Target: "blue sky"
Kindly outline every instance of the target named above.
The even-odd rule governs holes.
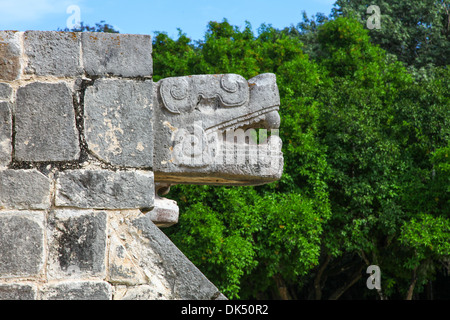
[[[246,19],[251,22],[254,32],[262,23],[271,24],[276,28],[282,28],[300,22],[303,10],[310,16],[318,12],[330,14],[335,0],[239,0],[150,0],[146,1],[140,0],[119,1],[91,0],[0,0],[0,30],[53,30],[66,27],[66,22],[73,12],[67,13],[67,8],[73,4],[80,8],[81,21],[93,26],[97,22],[103,20],[112,25],[122,33],[143,34],[153,35],[155,31],[162,31],[173,37],[177,36],[179,28],[194,40],[203,39],[208,21],[222,21],[225,17],[233,25],[244,27]]]

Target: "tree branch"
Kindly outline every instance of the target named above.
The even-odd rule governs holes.
[[[328,265],[331,259],[331,257],[328,253],[324,262],[320,267],[314,280],[314,284],[315,298],[317,300],[321,300],[322,294],[322,284],[321,282],[323,273]]]
[[[413,271],[412,273],[412,277],[410,285],[408,289],[408,291],[405,299],[408,300],[412,300],[413,295],[416,282],[417,282],[417,270],[419,266],[416,266]]]
[[[292,300],[287,287],[283,279],[280,274],[277,274],[273,276],[274,281],[275,279],[275,283],[277,290],[277,292],[281,300]]]
[[[367,266],[370,266],[371,264],[367,258],[363,250],[360,250],[360,251],[362,258]],[[387,300],[387,299],[384,295],[381,289],[376,289],[378,294],[380,298],[380,300]]]
[[[338,299],[351,287],[362,277],[362,271],[365,265],[366,264],[361,264],[361,265],[355,273],[350,277],[350,281],[346,284],[337,289],[329,298],[329,300],[336,300]]]

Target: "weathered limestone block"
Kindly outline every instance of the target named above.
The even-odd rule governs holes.
[[[12,92],[12,88],[9,84],[5,83],[0,83],[0,100],[8,100],[11,98]]]
[[[154,204],[154,177],[152,172],[146,171],[119,171],[115,172],[103,170],[69,170],[60,173],[56,185],[56,196],[55,202],[56,206],[63,207],[91,208],[98,209],[125,209],[152,208]]]
[[[110,237],[109,263],[108,276],[108,282],[116,284],[124,284],[129,286],[133,286],[147,283],[148,279],[139,265],[136,264],[137,256],[131,256],[135,253],[129,253],[131,246],[124,242],[125,234],[120,234],[120,235],[113,233]]]
[[[152,44],[150,35],[136,35],[103,33],[82,33],[82,42],[83,62],[84,68],[87,74],[93,76],[99,76],[110,75],[126,77],[151,77],[153,73],[152,56]]]
[[[153,224],[148,217],[138,210],[122,210],[110,215],[109,237],[110,241],[109,250],[109,272],[107,280],[115,284],[116,288],[113,298],[117,300],[134,299],[144,300],[157,299],[204,299],[208,300],[217,298],[221,295],[218,290],[176,247],[164,234],[160,229]]]
[[[12,81],[20,78],[21,72],[21,65],[20,60],[21,52],[21,48],[20,44],[21,40],[21,33],[16,31],[0,31],[0,80]]]
[[[84,103],[84,124],[86,141],[91,152],[104,161],[117,166],[147,168],[152,167],[153,162],[152,97],[152,81],[143,81],[102,79],[96,81],[94,86],[89,87],[86,91]]]
[[[131,286],[119,285],[114,288],[113,300],[170,300],[171,298],[170,296],[166,296],[156,290],[153,285],[143,285]]]
[[[142,236],[137,228],[133,226],[132,222],[136,219],[144,216],[139,210],[122,210],[110,215],[109,236],[110,241],[109,248],[109,266],[108,281],[117,284],[124,284],[129,286],[151,284],[153,288],[153,292],[159,296],[163,296],[169,299],[172,294],[170,286],[166,279],[164,270],[161,266],[161,258],[152,248],[152,246],[146,238]]]
[[[43,269],[45,257],[44,250],[44,220],[45,216],[44,212],[36,211],[11,211],[9,212],[0,212],[0,278],[39,276]]]
[[[26,31],[24,34],[24,52],[28,59],[28,64],[24,72],[41,76],[50,75],[64,77],[74,76],[82,74],[80,54],[81,37],[79,33],[71,32],[43,31]]]
[[[209,300],[221,298],[221,294],[218,290],[186,257],[148,217],[143,216],[130,221],[140,235],[142,244],[149,247],[155,254],[152,258],[153,261],[157,261],[158,265],[164,272],[165,281],[170,285],[172,299],[191,300],[189,299]],[[147,299],[151,299],[154,295],[150,295]]]
[[[62,282],[48,284],[40,288],[40,296],[42,300],[112,300],[112,288],[109,283],[102,281],[91,281],[60,281]]]
[[[146,214],[149,219],[157,226],[161,228],[164,227],[166,228],[178,223],[179,213],[179,208],[176,201],[169,199],[163,198],[155,195],[154,204],[154,209],[150,211]]]
[[[11,109],[8,102],[0,102],[0,168],[7,165],[11,162],[12,152],[12,120]]]
[[[34,82],[18,89],[16,106],[15,111],[15,129],[16,133],[15,146],[15,159],[21,161],[67,161],[79,159],[80,152],[78,132],[75,125],[75,114],[72,95],[69,89],[65,83],[48,83]]]
[[[32,284],[27,284],[15,283],[13,284],[0,284],[0,300],[36,300],[37,293],[37,289],[36,285]]]
[[[105,278],[105,274],[106,258],[105,254],[106,248],[106,230],[107,216],[105,212],[71,210],[67,209],[65,210],[57,210],[51,213],[49,219],[47,233],[49,248],[49,255],[47,264],[47,275],[49,280],[56,279],[73,278],[94,277]]]
[[[36,170],[0,170],[0,208],[29,209],[46,209],[50,207],[51,181],[44,175]]]

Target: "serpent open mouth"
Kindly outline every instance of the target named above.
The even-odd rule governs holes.
[[[208,145],[213,146],[213,151],[217,157],[216,153],[222,153],[222,157],[218,156],[220,164],[237,165],[246,165],[250,164],[262,166],[269,160],[274,157],[278,159],[281,153],[282,142],[279,136],[279,129],[280,119],[277,105],[254,113],[205,130]],[[276,166],[278,162],[271,165]]]

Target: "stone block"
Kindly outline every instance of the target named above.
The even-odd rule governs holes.
[[[16,133],[15,142],[15,159],[21,161],[33,161],[37,162],[54,161],[68,161],[78,159],[80,154],[79,138],[75,123],[75,113],[71,91],[65,83],[50,83],[34,82],[18,89],[16,106],[15,111],[15,129]]]
[[[166,297],[171,296],[170,284],[165,280],[165,270],[160,266],[161,259],[158,254],[153,251],[147,240],[140,235],[139,230],[131,224],[136,219],[143,216],[143,213],[138,210],[121,210],[123,211],[111,213],[109,217],[109,239],[110,239],[108,256],[109,260],[108,275],[108,281],[115,284],[123,284],[129,286],[152,284],[154,294]]]
[[[44,175],[36,170],[8,170],[0,170],[0,208],[29,209],[46,209],[50,207],[50,195],[51,181]]]
[[[0,100],[10,100],[12,93],[12,88],[9,84],[5,83],[0,83]]]
[[[11,162],[12,152],[12,120],[11,109],[8,102],[0,102],[0,168],[7,165]]]
[[[94,86],[89,87],[86,91],[84,102],[84,124],[86,141],[91,152],[100,159],[114,165],[127,167],[150,168],[153,164],[152,95],[152,81],[139,82],[130,80],[122,80],[102,79],[96,81]]]
[[[139,285],[137,286],[116,286],[113,296],[113,300],[136,300],[140,301],[145,300],[169,300],[172,298],[171,295],[166,296],[157,290],[155,290],[155,287],[151,285]]]
[[[16,31],[0,31],[0,80],[12,81],[20,78],[21,72],[21,65],[20,61],[21,51],[21,44],[20,46],[21,38],[21,33]]]
[[[146,215],[155,225],[161,228],[165,227],[169,227],[177,223],[178,223],[179,213],[179,208],[176,201],[170,199],[162,198],[157,196],[154,200],[154,209],[148,212]]]
[[[152,58],[152,44],[150,35],[138,35],[105,33],[93,33],[83,32],[81,36],[82,46],[83,63],[85,71],[88,75],[95,76],[99,76],[110,75],[126,77],[151,77],[153,73]]]
[[[145,216],[141,216],[131,221],[132,226],[136,229],[144,246],[149,247],[152,254],[151,259],[158,261],[158,265],[164,272],[165,282],[170,283],[172,290],[172,298],[184,300],[210,300],[219,298],[221,295],[218,290],[201,272],[170,240],[162,231]]]
[[[24,72],[41,76],[51,75],[65,77],[81,75],[83,71],[81,65],[80,53],[81,39],[80,33],[70,32],[44,31],[26,31],[24,34],[24,52],[28,59],[28,64]]]
[[[112,289],[111,285],[103,281],[65,281],[63,282],[54,283],[43,286],[40,291],[42,300],[112,300]]]
[[[83,208],[106,209],[127,209],[152,208],[154,204],[154,177],[152,172],[148,171],[115,171],[117,172],[102,170],[69,170],[60,173],[56,185],[56,197],[55,202],[57,207],[72,207]]]
[[[0,300],[36,300],[37,290],[36,286],[33,284],[22,284],[19,283],[15,284],[0,284]]]
[[[129,286],[132,286],[140,284],[146,284],[148,280],[143,270],[139,265],[139,258],[135,254],[132,246],[126,243],[126,239],[129,238],[129,233],[119,233],[112,231],[110,235],[110,240],[108,256],[109,261],[108,264],[108,282],[116,284],[125,284]]]
[[[97,277],[104,278],[106,266],[105,262],[106,240],[106,226],[107,216],[105,212],[66,210],[56,210],[50,214],[47,233],[49,246],[49,255],[47,269],[47,274],[49,279],[78,278],[85,277]]]
[[[0,278],[38,276],[42,271],[44,264],[44,212],[22,211],[20,212],[0,212]]]

